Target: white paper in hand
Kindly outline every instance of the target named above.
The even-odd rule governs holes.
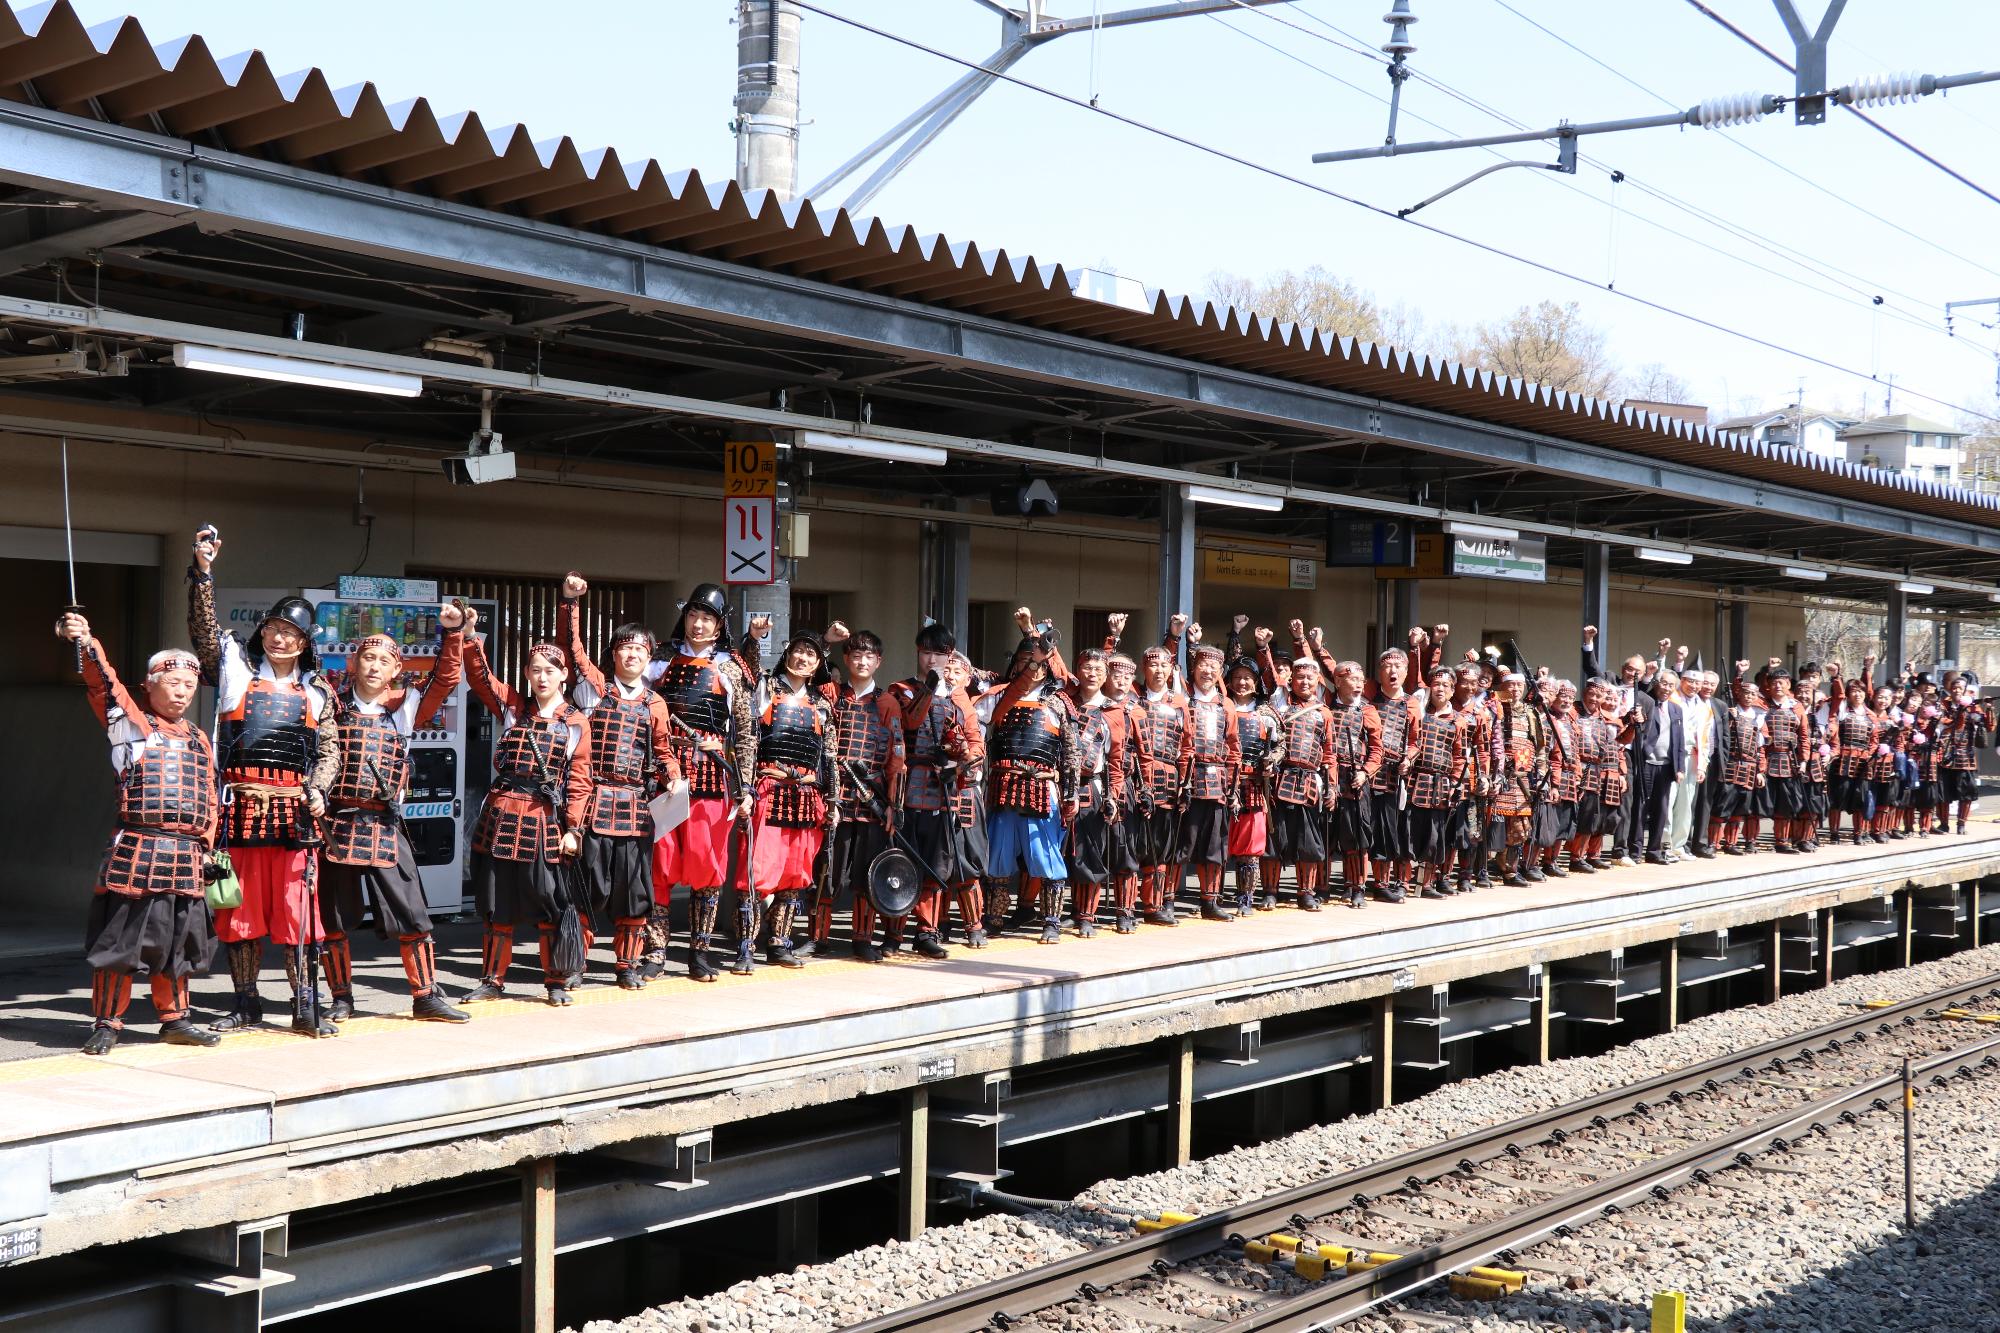
[[[664,838],[675,828],[687,820],[690,812],[690,785],[684,779],[649,801],[649,811],[654,822],[654,838],[656,842]]]

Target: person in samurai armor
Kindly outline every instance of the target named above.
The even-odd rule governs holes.
[[[565,576],[557,617],[557,642],[565,648],[573,665],[572,701],[587,714],[589,724],[592,792],[584,820],[580,864],[590,892],[592,916],[608,916],[613,926],[614,977],[620,989],[641,989],[647,980],[643,963],[646,927],[657,904],[651,870],[655,830],[648,797],[684,781],[673,748],[673,727],[666,703],[646,678],[658,643],[643,624],[627,623],[612,629],[605,668],[590,660],[582,634],[581,602],[588,592],[588,580],[574,571]]]
[[[493,678],[482,643],[474,637],[463,649],[469,691],[497,718],[501,731],[494,745],[494,776],[472,836],[474,894],[485,925],[481,984],[466,997],[468,1002],[500,998],[505,992],[505,977],[513,959],[515,930],[530,923],[538,929],[541,967],[548,1004],[569,1006],[578,977],[558,972],[554,959],[558,928],[569,899],[563,862],[578,855],[591,794],[590,730],[586,716],[562,695],[569,668],[567,654],[556,644],[541,641],[528,646],[525,670],[527,694]],[[585,951],[591,941],[585,922]]]
[[[1724,716],[1725,756],[1722,794],[1715,811],[1716,840],[1724,853],[1738,856],[1754,850],[1762,818],[1771,811],[1765,788],[1769,735],[1762,693],[1747,678],[1740,676],[1733,682],[1735,701]]]
[[[1463,662],[1453,669],[1453,707],[1470,756],[1467,787],[1447,826],[1447,837],[1456,856],[1456,887],[1459,893],[1492,886],[1487,869],[1486,830],[1491,791],[1491,698],[1484,685],[1486,668],[1481,663]]]
[[[108,1053],[120,1038],[135,972],[147,971],[162,1042],[211,1047],[221,1039],[190,1022],[188,978],[207,967],[216,943],[203,874],[218,828],[216,767],[208,736],[184,717],[200,686],[200,662],[180,649],[158,652],[148,661],[142,700],[132,696],[113,670],[83,615],[69,611],[56,623],[56,636],[78,645],[88,699],[109,741],[119,788],[115,828],[94,882],[84,956],[92,971],[92,1030],[82,1049],[88,1056]]]
[[[1934,820],[1943,815],[1941,832],[1949,829],[1949,807],[1943,803],[1941,792],[1941,760],[1943,756],[1942,712],[1936,704],[1924,703],[1917,708],[1917,720],[1907,750],[1914,777],[1907,799],[1905,832],[1890,835],[1894,837],[1909,836],[1912,822],[1915,836],[1929,837]]]
[[[1809,735],[1802,781],[1805,795],[1804,840],[1797,844],[1799,851],[1810,853],[1818,850],[1817,834],[1820,823],[1830,817],[1829,783],[1832,748],[1829,726],[1829,711],[1826,701],[1818,697],[1818,690],[1815,684],[1801,701],[1806,707]]]
[[[220,840],[228,847],[241,888],[241,906],[217,910],[216,935],[228,952],[233,991],[231,1011],[213,1025],[218,1032],[244,1029],[262,1022],[262,1007],[257,988],[262,941],[268,939],[282,947],[294,1001],[293,1030],[317,1036],[334,1036],[338,1030],[320,1008],[317,983],[321,926],[317,904],[317,818],[324,813],[323,786],[307,781],[322,761],[321,737],[333,727],[334,694],[317,678],[313,607],[301,597],[284,597],[272,608],[247,646],[219,626],[215,615],[213,569],[223,542],[213,527],[196,533],[189,575],[188,628],[204,677],[215,685],[224,800]]]
[[[1832,754],[1828,781],[1829,813],[1829,841],[1837,846],[1842,813],[1851,815],[1855,842],[1860,843],[1871,807],[1868,780],[1869,763],[1879,741],[1881,723],[1867,703],[1868,687],[1864,679],[1845,681],[1844,699],[1832,718]]]
[[[875,678],[884,657],[879,636],[866,630],[851,633],[838,620],[826,631],[829,644],[844,644],[844,678],[835,691],[833,704],[841,794],[826,886],[815,899],[808,947],[814,951],[827,947],[836,893],[851,897],[852,952],[861,962],[880,963],[884,956],[874,941],[877,915],[867,887],[875,859],[888,848],[902,802],[905,768],[904,736],[896,703]]]
[[[1227,852],[1235,877],[1237,914],[1246,915],[1260,907],[1259,874],[1268,843],[1268,769],[1280,756],[1274,743],[1279,730],[1277,715],[1261,693],[1260,657],[1239,656],[1228,665],[1225,683],[1234,712],[1237,759],[1235,779],[1236,808],[1229,825]],[[1276,883],[1262,886],[1261,910],[1274,910],[1277,904]],[[1261,655],[1269,654],[1270,630],[1261,630],[1258,645]]]
[[[986,946],[984,885],[988,855],[988,834],[986,812],[984,758],[964,766],[950,804],[955,819],[962,873],[971,876],[953,888],[952,905],[967,936],[968,947],[981,948]],[[945,684],[971,701],[998,682],[990,675],[975,669],[965,652],[954,650],[945,661]],[[947,942],[952,936],[946,924],[941,937]]]
[[[1011,661],[1006,683],[983,694],[974,710],[987,727],[990,816],[988,821],[986,927],[990,936],[1006,929],[1009,898],[1018,880],[1023,912],[1040,923],[1040,943],[1058,944],[1069,874],[1064,848],[1065,832],[1078,819],[1082,764],[1078,716],[1070,699],[1060,688],[1063,669],[1052,626],[1036,623],[1025,607],[1015,614],[1024,636]]]
[[[1545,781],[1547,770],[1546,739],[1540,713],[1524,701],[1525,676],[1513,670],[1502,675],[1491,752],[1494,777],[1490,847],[1499,853],[1504,884],[1523,888],[1528,884],[1523,863],[1537,795]]]
[[[1947,819],[1955,806],[1956,833],[1964,835],[1971,808],[1978,795],[1977,760],[1976,750],[1990,744],[1995,728],[1993,704],[1979,700],[1976,684],[1962,677],[1953,683],[1951,693],[1934,725],[1938,733],[1936,809],[1939,831],[1944,833]]]
[[[1803,705],[1792,695],[1790,675],[1781,666],[1766,673],[1766,686],[1769,691],[1766,721],[1768,744],[1766,751],[1766,794],[1772,808],[1774,851],[1792,855],[1811,832],[1812,823],[1804,779],[1811,728]]]
[[[1291,661],[1286,692],[1277,709],[1278,729],[1273,745],[1280,754],[1271,779],[1266,851],[1259,875],[1267,890],[1277,886],[1284,866],[1292,866],[1296,877],[1299,907],[1317,911],[1317,896],[1326,862],[1326,811],[1337,776],[1335,757],[1335,715],[1322,700],[1319,664],[1309,655]]]
[[[1223,691],[1224,655],[1220,649],[1205,644],[1192,651],[1192,682],[1186,696],[1189,722],[1189,763],[1186,798],[1177,834],[1173,879],[1178,884],[1181,865],[1194,865],[1203,920],[1234,920],[1235,913],[1222,905],[1220,897],[1225,864],[1229,857],[1229,828],[1237,803],[1241,758],[1236,707]]]
[[[1187,697],[1173,688],[1175,666],[1172,651],[1157,645],[1143,653],[1144,689],[1137,702],[1136,759],[1140,779],[1135,794],[1136,848],[1141,867],[1140,905],[1146,924],[1176,926],[1175,899],[1179,887],[1178,840],[1193,757],[1193,734]]]
[[[422,1021],[461,1022],[470,1017],[438,991],[432,922],[410,841],[402,822],[402,797],[412,775],[409,736],[429,724],[457,687],[462,675],[463,633],[477,614],[448,603],[439,609],[438,622],[443,631],[435,666],[421,686],[405,682],[402,646],[388,634],[370,634],[352,652],[346,692],[337,695],[333,779],[325,793],[327,810],[321,907],[331,1020],[341,1023],[353,1015],[351,932],[361,925],[365,905],[372,903],[377,933],[396,938],[411,996],[411,1017]]]
[[[939,937],[946,893],[975,889],[985,866],[966,838],[954,804],[969,772],[983,766],[985,743],[973,707],[963,688],[953,683],[956,640],[949,628],[934,622],[921,628],[915,638],[919,675],[889,687],[903,734],[907,770],[901,828],[914,850],[923,882],[913,911],[918,929],[913,947],[922,957],[940,959],[949,956]],[[905,919],[885,919],[885,947],[891,951],[901,946]],[[986,943],[978,914],[967,914],[974,947]]]
[[[1532,841],[1539,856],[1541,874],[1546,877],[1567,877],[1568,871],[1559,862],[1559,854],[1574,838],[1581,777],[1577,729],[1579,723],[1573,681],[1553,682],[1545,719],[1548,742],[1549,775],[1542,805],[1538,811]]]
[[[753,617],[742,654],[735,650],[727,622],[729,607],[724,589],[706,582],[694,588],[682,607],[665,660],[655,661],[648,671],[672,718],[674,755],[690,787],[688,819],[653,844],[654,907],[647,926],[647,954],[641,970],[650,977],[665,963],[668,905],[675,885],[686,886],[690,894],[690,979],[711,983],[718,976],[709,958],[718,914],[720,894],[731,868],[748,850],[746,837],[732,859],[731,840],[750,824],[755,805],[756,730],[755,713],[760,639],[769,631],[769,617]]]
[[[1425,709],[1416,722],[1404,766],[1410,824],[1411,856],[1421,897],[1436,899],[1451,895],[1450,871],[1454,850],[1449,836],[1452,817],[1470,780],[1471,756],[1466,747],[1469,734],[1459,721],[1453,702],[1453,672],[1440,665],[1431,671]]]
[[[1365,679],[1360,663],[1350,660],[1336,664],[1330,708],[1334,723],[1331,760],[1334,776],[1327,796],[1328,851],[1341,857],[1343,889],[1351,909],[1365,906],[1370,855],[1383,844],[1374,824],[1382,804],[1375,789],[1381,782],[1381,771],[1390,764],[1381,715],[1364,694]],[[1392,904],[1405,900],[1402,883],[1378,878],[1375,885],[1378,895]],[[1301,890],[1298,905],[1305,910],[1317,910],[1318,902]],[[1394,803],[1400,774],[1391,774],[1389,798]],[[1403,818],[1404,810],[1395,808],[1397,819]],[[1400,766],[1401,750],[1394,761]]]
[[[777,665],[759,683],[755,703],[757,758],[750,884],[739,883],[737,955],[730,970],[739,976],[753,973],[755,945],[763,943],[769,964],[791,968],[805,966],[791,949],[791,930],[801,892],[813,888],[816,864],[836,818],[841,789],[836,758],[838,742],[825,643],[814,633],[798,630],[785,646]]]
[[[1112,876],[1113,840],[1126,800],[1126,717],[1124,707],[1104,691],[1108,674],[1105,652],[1092,648],[1079,652],[1069,693],[1077,718],[1076,729],[1080,764],[1077,815],[1071,829],[1067,858],[1073,897],[1073,922],[1079,938],[1094,937],[1103,889]],[[1120,909],[1119,929],[1128,934],[1133,927],[1128,911]]]
[[[1373,879],[1378,896],[1391,903],[1403,901],[1409,876],[1408,820],[1401,774],[1416,713],[1414,704],[1404,687],[1412,655],[1400,649],[1389,649],[1377,658],[1372,704],[1381,726],[1382,763],[1369,784]]]
[[[1903,785],[1900,760],[1911,729],[1908,719],[1899,706],[1894,688],[1884,685],[1874,692],[1874,709],[1879,724],[1877,744],[1868,764],[1868,775],[1873,811],[1868,837],[1878,844],[1885,843],[1888,830],[1896,819],[1903,795]]]
[[[1104,721],[1122,741],[1123,769],[1120,782],[1124,794],[1109,828],[1108,863],[1114,895],[1114,928],[1119,934],[1136,932],[1141,878],[1139,800],[1141,789],[1139,766],[1139,731],[1143,716],[1142,701],[1136,683],[1140,669],[1136,660],[1115,651],[1107,657],[1104,692],[1109,701]]]
[[[1602,854],[1605,836],[1616,836],[1622,818],[1625,778],[1622,764],[1625,724],[1617,715],[1618,694],[1603,678],[1592,678],[1584,687],[1581,714],[1576,727],[1576,755],[1580,770],[1574,832],[1570,845],[1569,868],[1572,873],[1592,874],[1609,867]]]

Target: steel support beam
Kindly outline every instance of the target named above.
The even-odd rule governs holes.
[[[99,217],[86,223],[0,248],[0,275],[6,275],[61,259],[84,256],[91,252],[169,230],[182,224],[185,219],[180,213],[137,211]]]
[[[1168,1046],[1168,1097],[1165,1148],[1166,1165],[1172,1167],[1187,1166],[1192,1160],[1193,1109],[1196,1100],[1195,1081],[1195,1042],[1192,1033],[1170,1039]]]
[[[1945,621],[1943,627],[1943,645],[1941,657],[1955,666],[1959,666],[1962,649],[1962,622],[1954,619]]]
[[[1183,612],[1193,617],[1197,612],[1195,570],[1198,557],[1195,544],[1195,505],[1187,501],[1180,486],[1169,483],[1160,488],[1161,553],[1157,610],[1159,629],[1164,632],[1172,615]],[[1182,656],[1181,667],[1186,670],[1186,643],[1184,638],[1179,646]]]
[[[522,1167],[520,1305],[520,1327],[523,1333],[555,1333],[556,1191],[554,1158],[537,1158]]]
[[[1962,523],[1765,483],[1424,410],[817,282],[331,177],[23,105],[5,104],[0,112],[0,179],[120,209],[182,212],[211,229],[233,230],[518,284],[555,294],[808,336],[947,365],[974,365],[1133,399],[1407,445],[1428,452],[1919,541],[2000,553],[2000,525]]]
[[[1891,587],[1886,597],[1884,629],[1884,646],[1880,680],[1894,680],[1899,676],[1907,656],[1908,594],[1898,587]]]
[[[1384,995],[1371,1000],[1371,1024],[1373,1035],[1369,1107],[1372,1111],[1386,1109],[1393,1104],[1393,1072],[1395,1061],[1395,1040],[1396,1018],[1393,995]]]
[[[1600,659],[1611,651],[1610,596],[1610,548],[1606,544],[1593,542],[1585,545],[1581,593],[1582,625],[1597,627]],[[1613,669],[1607,659],[1606,668]]]
[[[929,1168],[930,1089],[919,1085],[905,1090],[902,1099],[899,1138],[896,1230],[897,1238],[909,1242],[921,1234],[926,1227]]]
[[[1392,604],[1393,638],[1384,643],[1384,649],[1394,647],[1407,640],[1408,629],[1421,624],[1420,583],[1412,579],[1392,580]],[[1423,682],[1411,681],[1408,688],[1414,688]]]
[[[1724,683],[1730,680],[1734,662],[1749,659],[1748,634],[1749,604],[1739,599],[1729,602],[1729,624],[1727,661],[1718,669]]]
[[[1678,996],[1680,988],[1679,943],[1674,939],[1667,939],[1660,946],[1658,1012],[1659,1030],[1663,1033],[1675,1031],[1679,1022]]]

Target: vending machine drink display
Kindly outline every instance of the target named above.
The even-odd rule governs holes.
[[[429,725],[410,736],[412,777],[404,799],[404,817],[428,905],[435,914],[456,912],[464,900],[467,859],[467,811],[476,809],[488,783],[489,764],[468,753],[468,723],[483,710],[469,709],[467,691],[461,682]],[[304,596],[315,606],[315,642],[324,676],[335,690],[345,690],[349,656],[360,641],[371,634],[384,633],[400,642],[410,680],[420,680],[434,665],[442,632],[438,622],[439,601],[434,581],[343,577],[337,590],[308,590]],[[493,624],[494,604],[473,601],[482,626]]]

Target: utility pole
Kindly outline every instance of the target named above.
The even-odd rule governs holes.
[[[737,89],[735,96],[736,182],[743,191],[766,189],[787,201],[798,193],[800,11],[792,0],[738,0]]]

